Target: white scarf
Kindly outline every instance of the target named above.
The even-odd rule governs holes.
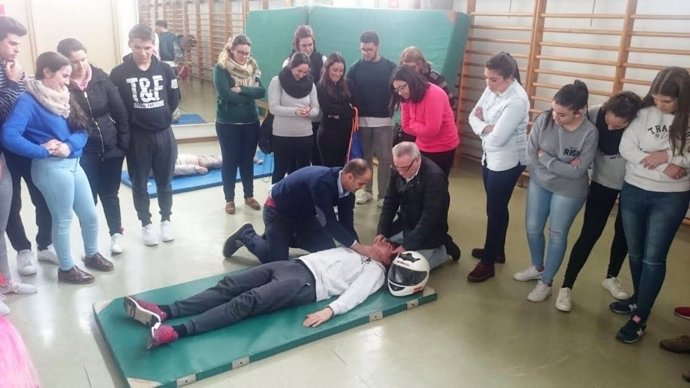
[[[49,111],[66,119],[69,117],[70,111],[70,95],[69,90],[65,87],[61,92],[45,86],[41,81],[31,78],[26,80],[26,91],[38,100],[41,105]]]

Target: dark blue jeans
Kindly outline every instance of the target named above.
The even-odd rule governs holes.
[[[494,171],[487,168],[486,163],[482,167],[482,171],[484,186],[487,197],[486,207],[487,219],[487,228],[482,261],[492,264],[497,256],[505,253],[505,243],[507,231],[509,224],[509,211],[508,207],[513,191],[518,179],[526,167],[520,164],[510,169],[503,171]]]
[[[687,211],[690,198],[690,191],[682,192],[651,192],[632,185],[625,182],[620,195],[623,225],[627,241],[629,259],[637,306],[636,314],[644,320],[648,317],[665,278],[667,255],[675,235]]]
[[[316,216],[306,219],[292,219],[284,216],[271,206],[263,206],[263,216],[265,227],[265,235],[261,236],[251,230],[241,236],[241,240],[250,252],[256,256],[263,263],[288,259],[289,248],[294,247],[303,249],[309,252],[314,252],[334,248],[335,244],[332,237],[323,227]]]
[[[223,189],[226,202],[234,201],[235,195],[235,185],[238,167],[240,173],[244,194],[244,198],[251,198],[254,196],[253,191],[253,159],[255,155],[259,134],[259,121],[247,124],[229,124],[216,122],[216,131],[221,149],[221,153],[223,161],[222,166]]]

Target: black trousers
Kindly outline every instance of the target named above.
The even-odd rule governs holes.
[[[592,180],[590,186],[585,208],[584,220],[580,236],[573,246],[564,278],[563,287],[573,288],[576,278],[586,262],[594,246],[605,228],[608,218],[620,191],[606,187]],[[623,228],[621,214],[619,209],[614,226],[614,235],[610,250],[609,262],[607,272],[607,277],[617,277],[627,254],[627,243]]]
[[[103,159],[97,154],[88,153],[84,153],[80,159],[80,163],[88,179],[95,203],[97,203],[99,196],[101,201],[108,226],[110,236],[117,233],[122,233],[121,212],[119,198],[119,191],[121,179],[121,175],[124,157],[119,157]]]
[[[272,183],[274,184],[283,179],[285,175],[293,172],[303,167],[310,166],[314,144],[314,135],[302,137],[285,137],[272,135],[272,143],[274,155],[274,171],[272,175]]]
[[[229,124],[216,122],[216,131],[220,145],[223,162],[222,169],[223,189],[226,202],[234,201],[235,195],[235,185],[238,167],[244,192],[244,198],[251,198],[254,196],[253,191],[253,159],[255,155],[259,137],[259,122],[244,124]]]
[[[331,167],[343,167],[347,161],[352,127],[352,119],[343,120],[339,120],[323,118],[318,132],[316,138],[322,166]]]
[[[152,172],[156,184],[161,217],[162,221],[169,220],[172,212],[172,190],[171,183],[174,173],[174,168],[177,157],[177,145],[172,129],[168,128],[162,131],[152,132],[137,130],[131,131],[130,149],[127,155],[127,166],[132,184],[133,200],[137,215],[143,227],[151,223],[150,203],[147,188],[149,173]]]
[[[305,304],[316,301],[315,281],[312,272],[300,260],[291,260],[263,264],[238,273],[233,273],[225,276],[217,285],[187,299],[176,302],[168,306],[172,314],[172,318],[201,314],[184,323],[188,335],[198,334],[230,325],[248,317],[277,310],[283,308]]]
[[[245,235],[241,236],[241,240],[250,252],[256,256],[263,263],[288,259],[289,248],[294,247],[303,249],[309,252],[314,252],[334,248],[335,244],[332,237],[323,227],[316,216],[308,219],[301,219],[297,220],[285,217],[274,208],[270,206],[263,206],[263,218],[265,226],[265,232],[263,236],[259,235],[252,231],[248,231]]]
[[[52,218],[46,202],[42,194],[33,182],[31,175],[31,170],[32,160],[28,158],[3,150],[9,172],[12,178],[12,188],[13,192],[12,197],[6,232],[12,246],[17,251],[31,249],[31,243],[27,237],[20,214],[22,205],[21,194],[21,180],[23,178],[27,186],[31,200],[36,210],[35,215],[35,220],[38,230],[36,237],[37,246],[38,250],[45,250],[52,242]]]
[[[483,182],[487,198],[486,206],[487,222],[486,236],[484,246],[484,256],[481,260],[488,264],[493,264],[497,255],[505,253],[505,244],[507,231],[509,224],[509,210],[508,206],[518,179],[526,167],[518,163],[518,165],[510,169],[503,171],[497,171],[489,170],[485,163],[482,167]]]
[[[421,154],[425,156],[431,160],[438,165],[447,177],[448,177],[454,161],[455,149],[451,150],[442,152],[421,152]]]

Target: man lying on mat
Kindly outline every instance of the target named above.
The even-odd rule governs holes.
[[[336,315],[345,313],[358,305],[383,285],[386,271],[393,257],[393,247],[387,242],[374,243],[371,257],[366,257],[348,248],[340,247],[308,254],[297,259],[266,263],[241,272],[234,272],[227,275],[214,286],[192,297],[166,305],[159,305],[129,296],[124,298],[125,313],[142,324],[152,326],[147,348],[151,349],[177,340],[182,337],[199,334],[230,325],[248,317],[288,307],[306,304],[327,299],[333,296],[340,296],[321,310],[307,315],[302,325],[309,327],[316,327]],[[192,315],[196,316],[177,325],[172,326],[164,324],[165,320]]]
[[[185,154],[178,154],[174,168],[174,176],[202,175],[207,174],[210,169],[220,169],[222,164],[222,159],[220,155],[207,155]],[[255,155],[254,160],[254,164],[263,164],[263,160],[258,159]]]

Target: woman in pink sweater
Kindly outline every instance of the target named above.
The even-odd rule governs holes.
[[[429,82],[420,74],[409,67],[401,65],[394,70],[391,79],[391,86],[393,93],[391,101],[392,110],[401,108],[401,124],[404,132],[416,137],[416,143],[422,154],[436,163],[444,172],[448,176],[453,163],[455,150],[460,142],[453,112],[446,93],[443,89]]]

